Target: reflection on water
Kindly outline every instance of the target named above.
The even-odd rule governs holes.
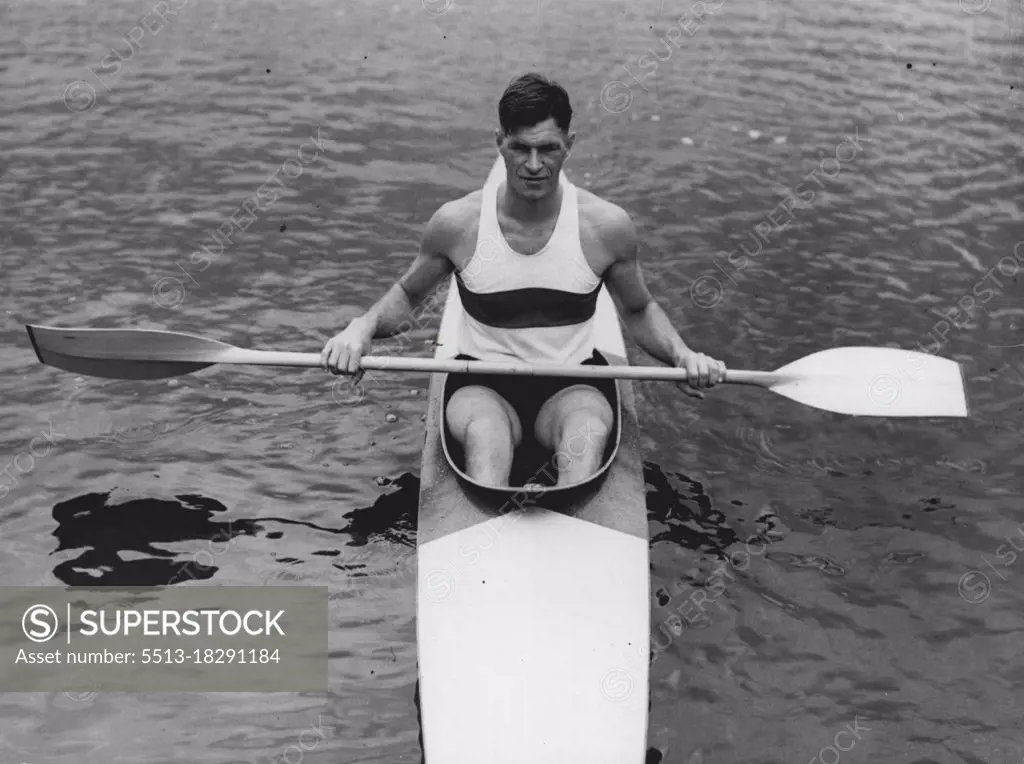
[[[109,504],[110,494],[92,493],[59,503],[54,507],[53,516],[58,525],[53,535],[58,539],[57,553],[66,550],[81,550],[76,558],[64,560],[54,568],[53,575],[63,583],[74,586],[164,586],[187,580],[204,580],[213,577],[218,569],[214,561],[226,544],[239,534],[256,535],[263,527],[251,521],[220,522],[215,518],[228,510],[221,502],[201,496],[181,496],[175,501],[139,499]],[[209,548],[183,562],[177,560],[177,555],[159,546],[191,540],[208,542]],[[140,559],[124,559],[126,553],[146,555]]]
[[[335,728],[306,758],[349,764],[417,759],[414,538],[426,376],[377,374],[363,396],[339,395],[333,379],[314,371],[219,366],[170,381],[84,380],[37,363],[22,324],[149,327],[197,333],[244,347],[315,352],[408,266],[424,223],[439,205],[479,185],[492,160],[496,98],[510,79],[528,68],[549,72],[570,89],[579,139],[567,169],[573,181],[627,208],[641,233],[647,283],[691,346],[724,358],[731,368],[773,369],[822,348],[850,345],[920,346],[963,363],[972,412],[969,421],[853,419],[810,409],[759,389],[721,388],[697,404],[661,383],[637,383],[652,539],[652,695],[649,762],[824,759],[838,738],[848,759],[1019,762],[1024,751],[1012,688],[1022,596],[1017,567],[999,552],[1017,532],[1024,375],[1020,351],[1022,84],[1024,8],[1011,0],[829,4],[786,0],[656,3],[369,2],[198,0],[11,3],[0,10],[0,82],[10,108],[0,112],[0,286],[5,314],[0,357],[0,572],[9,584],[328,585],[332,600],[328,697],[8,694],[0,698],[0,759],[18,761],[214,763],[272,760],[321,719]],[[435,323],[379,347],[426,356]]]

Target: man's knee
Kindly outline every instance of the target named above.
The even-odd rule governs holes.
[[[595,405],[586,409],[570,411],[562,422],[558,432],[557,443],[559,447],[567,451],[574,457],[582,456],[589,448],[603,449],[613,429],[613,417],[610,406],[604,401],[604,405]]]
[[[602,449],[613,427],[614,415],[608,399],[595,388],[588,386],[577,386],[560,392],[543,407],[536,422],[536,438],[550,448],[573,448],[579,450],[592,445]]]
[[[502,432],[510,435],[515,446],[520,445],[522,438],[522,430],[518,417],[510,405],[492,389],[480,386],[466,386],[455,391],[450,398],[446,411],[446,423],[453,436],[461,443],[465,443],[470,437],[479,436],[484,439],[498,437]]]

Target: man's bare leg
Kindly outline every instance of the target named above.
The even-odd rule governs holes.
[[[522,428],[518,415],[509,403],[491,388],[477,385],[471,385],[457,389],[449,400],[446,412],[446,420],[450,433],[462,446],[465,456],[465,470],[470,477],[483,484],[494,486],[508,486],[515,448],[522,442]]]
[[[596,388],[590,385],[579,384],[561,390],[544,403],[539,412],[534,428],[535,436],[540,443],[554,452],[555,465],[558,470],[558,487],[582,481],[594,474],[600,466],[605,447],[612,430],[614,419],[612,408],[605,396]]]

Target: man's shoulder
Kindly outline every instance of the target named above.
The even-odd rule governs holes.
[[[481,201],[481,191],[477,190],[445,203],[434,213],[427,225],[427,233],[433,239],[444,242],[450,247],[458,243],[465,234],[475,227],[479,213]]]
[[[482,199],[482,190],[478,189],[463,196],[445,203],[435,213],[434,217],[441,225],[452,226],[463,229],[466,223],[474,222],[479,213]]]
[[[630,253],[635,247],[637,237],[635,227],[629,214],[620,206],[602,198],[587,190],[577,187],[577,194],[581,234],[597,240],[610,251],[614,253]]]

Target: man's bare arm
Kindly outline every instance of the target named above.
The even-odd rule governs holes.
[[[691,352],[663,310],[652,297],[645,283],[639,263],[639,241],[634,226],[626,213],[619,210],[609,222],[604,239],[614,259],[606,274],[606,282],[610,292],[620,307],[620,316],[630,334],[644,351],[667,365],[676,366],[684,355]]]
[[[653,299],[645,285],[638,258],[639,242],[634,226],[626,213],[618,208],[610,215],[605,240],[614,262],[607,271],[606,283],[619,304],[623,323],[644,351],[667,365],[687,369],[688,381],[679,385],[687,395],[700,398],[704,395],[698,389],[713,386],[723,379],[726,371],[725,365],[721,361],[692,350],[682,339],[663,310]]]
[[[352,320],[342,332],[328,340],[321,352],[320,365],[331,373],[356,375],[356,382],[361,377],[360,358],[369,351],[373,339],[389,337],[414,327],[411,316],[415,309],[455,267],[449,256],[458,242],[460,231],[453,208],[450,203],[441,207],[428,222],[422,238],[419,253],[410,267],[397,283],[366,313]]]
[[[454,269],[450,254],[458,239],[459,231],[452,223],[452,212],[448,203],[441,207],[432,217],[426,227],[421,241],[419,253],[407,271],[385,295],[358,320],[365,323],[369,339],[376,339],[394,336],[412,327],[408,324],[414,310]]]

